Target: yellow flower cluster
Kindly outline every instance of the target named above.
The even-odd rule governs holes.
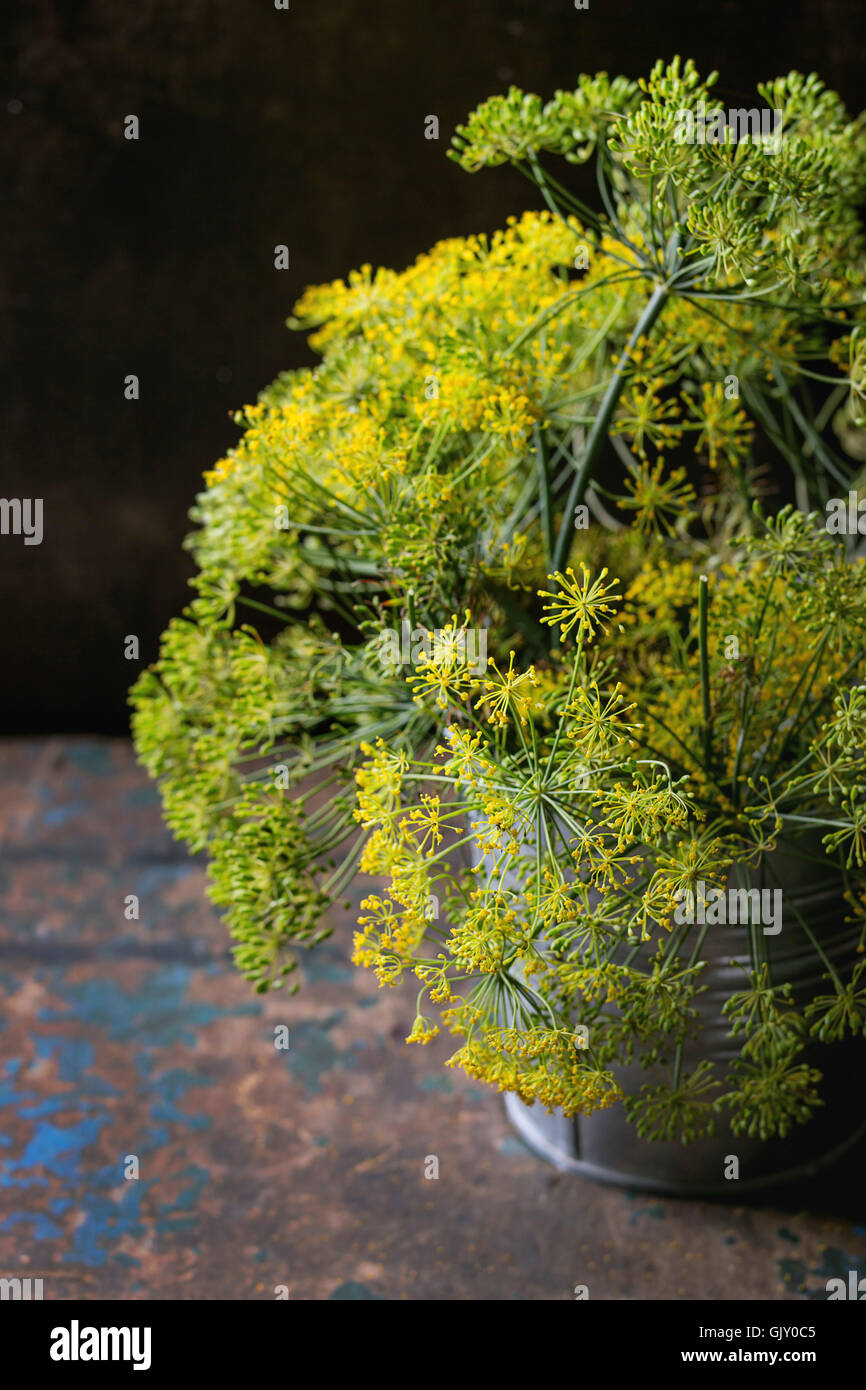
[[[383,818],[387,819],[399,804],[403,778],[409,767],[408,759],[402,750],[392,751],[380,737],[374,746],[363,740],[359,746],[367,759],[355,773],[358,806],[354,814],[356,819],[368,828],[381,823]]]
[[[528,818],[515,804],[513,795],[498,785],[497,767],[494,761],[482,751],[482,735],[454,726],[449,726],[443,731],[449,747],[437,747],[437,754],[448,759],[441,768],[441,774],[453,780],[455,787],[462,787],[469,807],[471,835],[483,853],[496,852],[504,848],[511,857],[516,857],[520,845],[530,830]]]
[[[485,682],[485,694],[476,703],[475,708],[485,707],[488,722],[500,728],[507,728],[509,724],[509,714],[516,714],[519,723],[525,725],[533,703],[533,688],[538,684],[534,667],[530,666],[526,672],[514,671],[514,652],[510,651],[508,671],[501,672],[493,657],[488,660],[494,675]]]
[[[417,1043],[423,1045],[429,1044],[440,1031],[439,1026],[423,1016],[417,1015],[406,1041],[408,1043]]]
[[[593,252],[587,277],[575,287],[566,275],[586,237],[579,223],[543,213],[524,213],[494,235],[443,240],[402,273],[363,266],[344,280],[309,289],[299,300],[292,324],[313,329],[311,345],[325,356],[319,368],[288,373],[235,419],[246,428],[241,441],[205,475],[211,490],[241,481],[231,494],[232,507],[245,506],[251,523],[273,531],[273,507],[283,507],[282,529],[322,525],[323,509],[338,519],[327,524],[338,535],[361,527],[370,561],[405,575],[407,587],[430,576],[431,554],[440,550],[446,574],[456,521],[468,529],[473,515],[487,514],[493,533],[484,564],[508,583],[526,540],[506,525],[523,483],[516,466],[533,445],[534,430],[567,428],[576,417],[573,398],[593,387],[594,369],[585,344],[640,302],[639,290],[622,281],[622,248],[607,239]]]
[[[537,1101],[550,1112],[559,1107],[568,1116],[607,1108],[623,1097],[622,1093],[611,1074],[592,1067],[581,1054],[580,1044],[573,1034],[558,1030],[537,1028],[529,1033],[512,1028],[486,1033],[480,1038],[471,1038],[445,1065],[460,1068],[470,1076],[497,1086],[500,1090],[513,1092],[528,1105]]]
[[[479,431],[487,437],[499,437],[514,453],[522,453],[539,413],[526,393],[517,386],[485,379],[475,370],[465,369],[445,372],[441,377],[434,377],[425,389],[435,386],[435,393],[415,407],[418,418],[424,425],[436,427],[444,420],[451,429],[468,433]]]
[[[564,575],[557,572],[548,577],[558,583],[558,591],[538,591],[540,596],[551,600],[545,607],[541,623],[560,626],[560,640],[564,640],[573,628],[577,627],[577,641],[592,641],[598,631],[604,632],[622,597],[617,590],[618,580],[604,584],[608,571],[606,566],[592,582],[588,566],[580,561],[581,575],[579,579],[570,567]]]
[[[655,625],[662,630],[674,621],[679,610],[692,606],[695,600],[694,583],[694,565],[691,560],[673,561],[663,556],[653,557],[654,562],[641,568],[627,587],[625,595],[626,602],[622,618],[623,627]]]
[[[363,900],[358,921],[359,931],[354,935],[352,960],[355,965],[373,968],[381,985],[395,986],[401,983],[407,964],[424,935],[425,921],[421,913],[409,911],[399,915],[390,901],[371,895]]]
[[[451,931],[449,948],[458,968],[470,972],[493,973],[502,966],[505,953],[517,943],[524,941],[525,935],[518,916],[504,893],[475,890],[471,896],[473,906]]]
[[[423,705],[426,696],[434,693],[437,707],[443,711],[451,703],[461,700],[479,684],[471,666],[467,641],[467,630],[471,617],[467,611],[463,625],[458,628],[456,615],[440,630],[434,634],[428,655],[422,655],[416,664],[414,672],[406,677],[416,704]]]
[[[736,400],[725,395],[723,383],[703,382],[701,388],[700,402],[689,401],[689,410],[697,419],[699,427],[694,451],[706,450],[709,466],[715,470],[723,460],[734,469],[748,458],[754,433],[754,425],[742,408],[737,405]]]

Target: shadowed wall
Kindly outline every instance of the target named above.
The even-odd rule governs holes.
[[[44,498],[43,544],[0,535],[0,604],[5,658],[0,732],[124,730],[126,688],[141,665],[123,659],[124,636],[138,634],[143,662],[154,659],[159,631],[185,601],[190,562],[180,546],[201,474],[238,436],[229,416],[281,370],[313,360],[301,337],[285,330],[284,320],[305,284],[336,278],[363,261],[402,267],[441,236],[491,230],[537,199],[520,177],[505,169],[468,177],[444,156],[452,129],[481,99],[514,83],[546,96],[597,68],[636,77],[677,51],[721,72],[720,103],[746,104],[756,81],[797,68],[817,71],[857,110],[861,104],[866,35],[861,0],[748,4],[743,0],[681,0],[660,6],[629,0],[595,0],[581,13],[567,0],[442,0],[434,6],[395,0],[291,0],[291,11],[276,11],[270,0],[35,0],[7,3],[0,130],[6,216],[1,220],[0,365],[3,382],[0,496]],[[130,113],[140,118],[139,141],[123,139],[123,120]],[[291,269],[274,270],[274,245],[290,247]],[[438,115],[442,139],[424,140],[424,117]],[[123,399],[127,374],[140,377],[140,400]]]

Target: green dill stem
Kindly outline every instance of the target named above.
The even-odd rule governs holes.
[[[593,475],[594,469],[606,437],[617,402],[625,384],[627,370],[633,349],[640,338],[649,333],[661,312],[669,292],[667,284],[657,283],[638,320],[610,379],[591,430],[586,441],[580,466],[576,473],[568,496],[553,558],[552,569],[561,571],[570,549],[574,510],[582,501]]]
[[[703,724],[703,739],[704,771],[709,776],[711,759],[711,717],[708,646],[708,580],[706,575],[701,575],[699,581],[698,609],[699,623],[699,647]]]
[[[363,845],[369,834],[365,829],[357,838],[345,857],[328,878],[322,883],[322,891],[329,896],[337,897],[343,889],[357,873],[357,862]]]
[[[673,1067],[672,1084],[672,1088],[675,1092],[679,1085],[683,1059],[684,1045],[681,1040],[676,1047]]]
[[[235,601],[242,605],[264,613],[269,616],[274,617],[281,621],[284,625],[288,625],[291,620],[291,614],[281,611],[270,605],[242,595],[237,595]]]
[[[545,552],[545,562],[548,567],[552,565],[553,538],[553,530],[548,461],[545,442],[541,429],[536,426],[535,433],[536,455],[541,518]]]
[[[574,657],[569,689],[564,706],[560,712],[560,720],[555,732],[553,745],[549,754],[541,785],[546,785],[553,772],[556,754],[559,744],[564,723],[565,713],[572,701],[577,678],[578,670],[583,654],[583,638],[582,631],[579,631]]]

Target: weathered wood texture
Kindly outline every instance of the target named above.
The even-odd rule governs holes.
[[[43,1276],[45,1297],[268,1299],[285,1283],[294,1299],[570,1299],[577,1283],[602,1299],[825,1299],[828,1277],[866,1270],[862,1153],[796,1201],[812,1212],[652,1199],[558,1175],[528,1152],[508,1128],[498,1096],[444,1068],[448,1039],[422,1049],[405,1046],[413,998],[403,990],[378,990],[373,977],[348,965],[351,923],[341,918],[333,939],[311,959],[305,988],[293,999],[254,997],[232,967],[223,930],[203,898],[203,868],[167,839],[154,794],[124,741],[12,741],[0,747],[0,1275]],[[273,1030],[284,1023],[291,1030],[289,1051],[276,1050]],[[124,898],[140,897],[140,921],[124,920]],[[439,1158],[439,1180],[424,1179],[427,1156]],[[131,1154],[140,1160],[139,1180],[123,1178]]]

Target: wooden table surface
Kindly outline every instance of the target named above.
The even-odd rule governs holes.
[[[373,976],[350,965],[351,920],[339,918],[334,936],[309,959],[305,985],[296,997],[255,996],[232,967],[226,934],[204,896],[204,867],[171,841],[161,822],[157,797],[123,739],[8,740],[0,752],[0,1276],[42,1277],[45,1298],[274,1299],[282,1289],[300,1299],[571,1299],[579,1283],[598,1299],[825,1299],[828,1278],[866,1275],[866,1203],[862,1192],[863,1151],[777,1208],[651,1198],[554,1172],[511,1132],[497,1094],[441,1066],[455,1044],[445,1037],[424,1048],[404,1046],[413,1015],[413,991],[379,989]],[[125,920],[125,898],[140,898],[140,920]],[[289,1029],[288,1051],[274,1045],[281,1024]],[[424,1177],[430,1155],[438,1157],[439,1179]]]

